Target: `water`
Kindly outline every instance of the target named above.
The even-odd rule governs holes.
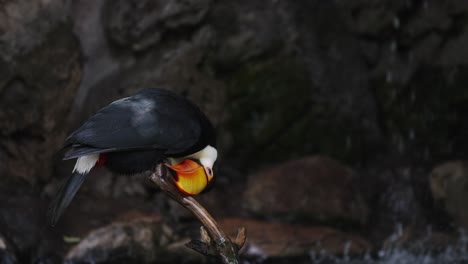
[[[310,263],[325,264],[333,263],[336,264],[453,264],[457,264],[468,263],[468,253],[467,249],[468,241],[468,236],[462,231],[460,231],[460,237],[455,244],[437,252],[430,250],[427,244],[431,235],[430,229],[426,238],[419,241],[414,242],[414,247],[410,250],[406,248],[399,247],[395,247],[387,249],[380,249],[375,256],[369,253],[362,257],[357,258],[349,256],[348,251],[350,245],[345,245],[343,252],[343,256],[332,256],[328,255],[323,251],[317,252],[313,251],[309,253],[310,259]],[[389,239],[395,239],[401,235],[397,230]]]
[[[461,263],[468,263],[468,255],[466,251],[455,247],[449,247],[444,251],[436,254],[429,252],[414,252],[404,249],[397,248],[386,251],[380,251],[378,256],[372,256],[368,254],[361,258],[356,259],[349,256],[336,257],[332,256],[328,256],[325,254],[315,254],[317,253],[310,254],[311,259],[311,263],[317,263],[356,264],[428,264]]]

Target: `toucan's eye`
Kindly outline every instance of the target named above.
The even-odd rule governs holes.
[[[210,177],[211,176],[212,178],[213,174],[212,169],[208,167],[206,167],[206,170]]]

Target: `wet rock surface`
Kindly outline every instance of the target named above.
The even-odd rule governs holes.
[[[0,173],[17,180],[24,180],[32,184],[50,179],[55,156],[65,138],[68,125],[68,116],[81,76],[80,52],[78,41],[71,31],[70,21],[66,20],[67,6],[63,1],[48,1],[41,4],[40,1],[32,3],[28,1],[7,1],[0,7],[1,33],[0,44],[2,48],[0,54],[1,73],[0,82],[0,137]],[[2,182],[7,177],[1,177]]]
[[[67,263],[87,263],[91,261],[95,263],[152,263],[157,261],[161,247],[168,243],[168,239],[164,233],[162,224],[159,218],[141,218],[136,220],[125,222],[118,222],[92,231],[87,235],[75,246],[68,252],[65,259]]]
[[[67,263],[87,263],[91,260],[95,263],[122,263],[127,262],[150,263],[205,263],[204,257],[186,248],[184,244],[188,242],[191,238],[178,235],[174,232],[158,218],[137,215],[125,220],[121,220],[91,231],[69,250],[66,257]],[[239,226],[245,226],[248,231],[248,241],[241,253],[241,258],[259,263],[263,261],[278,261],[308,256],[311,252],[336,256],[341,256],[345,254],[349,256],[361,256],[372,249],[371,244],[363,238],[357,235],[349,234],[324,226],[317,226],[311,227],[276,223],[272,223],[245,218],[223,218],[218,222],[230,237],[235,235]]]
[[[348,234],[339,231],[328,227],[320,226],[309,227],[298,225],[292,225],[277,223],[270,223],[256,220],[235,218],[222,219],[219,223],[232,238],[236,235],[238,227],[243,226],[248,230],[248,239],[244,248],[241,254],[243,258],[250,259],[260,259],[264,261],[268,259],[286,259],[289,257],[303,257],[308,255],[312,252],[325,252],[330,255],[336,255],[340,256],[346,254],[353,256],[360,256],[371,250],[372,245],[363,238],[356,235]]]
[[[250,176],[244,198],[244,206],[256,215],[266,217],[276,216],[288,218],[298,221],[312,221],[323,222],[352,223],[364,225],[367,221],[369,210],[368,206],[356,187],[359,179],[351,169],[330,158],[321,156],[311,156],[277,165],[271,168],[263,170]]]
[[[440,209],[446,212],[452,219],[455,225],[460,227],[467,228],[468,226],[468,213],[465,207],[465,202],[468,198],[468,165],[467,161],[451,161],[435,166],[429,177],[432,196]]]

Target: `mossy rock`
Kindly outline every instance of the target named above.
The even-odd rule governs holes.
[[[224,76],[228,87],[226,96],[228,116],[220,134],[225,135],[229,134],[233,137],[227,141],[225,153],[231,157],[238,158],[242,166],[249,167],[268,162],[277,162],[309,154],[320,153],[341,159],[352,161],[360,158],[366,139],[362,130],[354,121],[342,116],[335,105],[319,103],[316,94],[318,93],[311,80],[305,63],[293,57],[279,56],[271,59],[246,63],[228,76]]]

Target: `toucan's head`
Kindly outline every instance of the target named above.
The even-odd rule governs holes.
[[[169,158],[169,164],[165,164],[175,172],[174,182],[181,192],[187,195],[194,195],[198,194],[204,190],[208,184],[212,181],[214,174],[212,169],[213,165],[217,158],[217,153],[216,149],[209,145],[203,149],[203,150],[182,158]]]

